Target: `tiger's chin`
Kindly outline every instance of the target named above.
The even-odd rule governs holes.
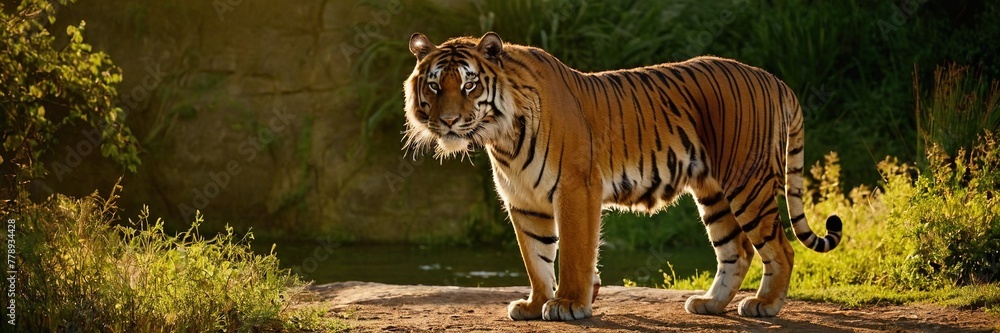
[[[437,154],[446,157],[467,152],[471,143],[471,140],[455,135],[446,135],[437,139]]]

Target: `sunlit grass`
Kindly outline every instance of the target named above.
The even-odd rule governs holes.
[[[34,331],[106,331],[117,332],[224,331],[342,330],[344,324],[323,317],[321,311],[290,307],[307,284],[285,269],[281,269],[274,252],[262,255],[253,253],[249,246],[253,234],[237,237],[231,230],[207,239],[197,231],[202,219],[199,215],[189,230],[172,235],[164,233],[162,220],[152,220],[145,209],[136,219],[118,226],[115,203],[118,188],[106,200],[94,195],[77,199],[59,195],[37,205],[25,200],[12,214],[20,229],[16,235],[19,267],[17,278],[19,327]]]

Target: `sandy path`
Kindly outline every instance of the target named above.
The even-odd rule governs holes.
[[[357,282],[344,282],[315,286],[311,298],[331,309],[330,314],[344,319],[357,331],[462,331],[571,332],[672,331],[695,332],[757,332],[777,330],[795,332],[989,332],[1000,330],[1000,318],[992,317],[981,310],[964,310],[930,305],[869,307],[858,309],[848,309],[832,304],[797,301],[790,301],[776,318],[761,319],[740,317],[736,314],[734,301],[725,314],[716,316],[691,315],[683,310],[685,299],[697,292],[611,286],[602,287],[592,318],[571,322],[515,322],[507,318],[506,306],[509,301],[527,297],[528,287],[479,288],[432,286],[404,286]],[[750,295],[744,292],[737,296],[737,300]]]

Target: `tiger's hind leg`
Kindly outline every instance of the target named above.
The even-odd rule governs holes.
[[[694,189],[693,193],[697,201],[702,220],[706,227],[717,257],[717,272],[711,287],[704,295],[690,297],[685,304],[685,308],[688,312],[696,314],[716,314],[724,312],[725,308],[735,296],[746,274],[754,254],[751,244],[740,227],[731,210],[729,202],[717,181],[708,176],[703,182],[701,186]]]
[[[756,295],[746,298],[739,303],[738,312],[741,316],[758,317],[766,317],[775,316],[781,309],[786,299],[794,260],[794,252],[784,233],[778,211],[777,203],[772,192],[764,189],[747,207],[737,218],[756,250],[760,255],[764,266],[761,284]]]

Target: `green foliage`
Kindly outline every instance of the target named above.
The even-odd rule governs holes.
[[[617,211],[606,212],[603,217],[602,234],[603,242],[617,249],[634,250],[665,246],[676,247],[705,246],[709,241],[694,202],[690,196],[685,195],[678,199],[674,205],[654,215]]]
[[[59,195],[41,204],[24,203],[11,215],[17,223],[18,279],[18,325],[33,331],[101,331],[124,332],[199,331],[279,331],[291,324],[297,329],[335,327],[340,324],[328,321],[315,311],[290,308],[306,284],[286,269],[281,269],[274,253],[258,255],[250,251],[251,233],[239,238],[230,230],[209,239],[199,234],[200,214],[189,230],[173,236],[165,234],[162,220],[151,221],[147,210],[125,226],[115,226],[115,191],[106,201],[95,194],[78,200]]]
[[[952,286],[996,282],[1000,276],[1000,202],[995,193],[1000,178],[995,169],[1000,161],[1000,146],[992,136],[984,136],[968,158],[959,155],[953,158],[933,147],[928,151],[929,169],[919,173],[910,166],[889,158],[878,166],[884,178],[880,191],[870,192],[863,186],[854,189],[848,199],[837,191],[835,172],[839,165],[835,157],[829,158],[825,167],[815,166],[812,173],[820,180],[820,190],[811,192],[819,199],[806,212],[810,221],[820,221],[828,214],[836,211],[844,221],[845,238],[838,252],[823,255],[798,247],[793,285],[809,288],[820,288],[855,284],[879,286],[896,290],[933,290]]]
[[[116,85],[122,81],[121,70],[113,65],[107,54],[93,51],[91,46],[83,42],[84,21],[77,26],[68,25],[65,32],[68,37],[65,47],[53,46],[56,39],[48,30],[53,27],[56,15],[55,1],[43,0],[23,0],[16,10],[0,7],[0,55],[0,123],[4,124],[0,130],[4,173],[16,177],[43,177],[45,166],[38,160],[54,141],[56,132],[67,126],[80,124],[95,129],[101,143],[101,153],[134,173],[139,164],[137,141],[124,124],[125,112],[114,103],[117,94]],[[59,0],[58,5],[65,5],[73,0]],[[74,145],[70,145],[71,149],[79,149]],[[7,190],[13,190],[9,184]]]
[[[310,305],[306,305],[289,312],[283,327],[287,331],[297,332],[304,331],[315,332],[313,331],[326,332],[343,332],[350,331],[351,326],[342,321],[326,318],[324,317],[329,309],[321,304],[317,305],[314,304]]]
[[[662,274],[664,283],[662,285],[653,283],[647,287],[654,287],[670,289],[687,290],[706,290],[711,287],[713,280],[713,276],[711,272],[707,271],[695,272],[694,276],[679,278],[676,273],[673,264],[667,261],[666,265],[670,272],[668,273],[661,269],[658,272]],[[635,287],[640,286],[639,282],[626,278],[622,280],[625,287]]]

